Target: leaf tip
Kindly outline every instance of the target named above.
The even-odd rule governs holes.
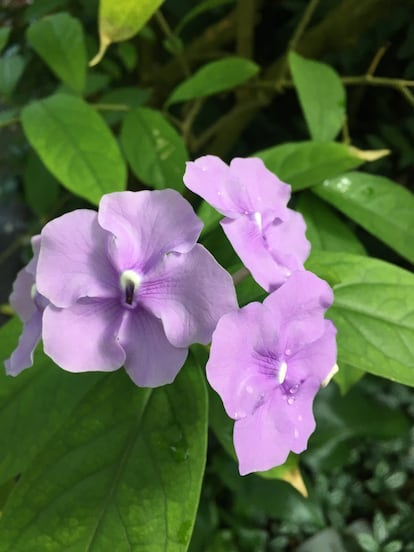
[[[375,161],[391,154],[391,150],[387,149],[371,150],[361,150],[352,146],[350,146],[351,151],[356,157],[365,161]]]
[[[88,63],[89,67],[92,67],[98,64],[102,59],[108,47],[111,43],[111,39],[105,34],[101,34],[100,39],[100,44],[99,49],[97,53]]]

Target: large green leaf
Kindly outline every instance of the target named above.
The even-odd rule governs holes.
[[[10,96],[23,73],[25,66],[25,60],[20,54],[13,54],[11,55],[5,55],[0,58],[0,96]]]
[[[330,142],[322,143],[306,141],[304,142],[286,143],[255,153],[254,156],[261,158],[269,169],[281,179],[291,185],[294,191],[313,186],[320,183],[326,179],[331,178],[358,166],[364,162],[360,151],[344,144]]]
[[[315,193],[333,205],[378,238],[409,260],[414,263],[414,196],[408,190],[387,178],[356,172],[351,172],[330,180],[326,180],[320,185],[312,189]]]
[[[338,330],[338,364],[344,363],[380,376],[409,385],[414,385],[414,275],[396,266],[376,259],[345,253],[328,253],[317,252],[312,254],[305,266],[326,280],[334,288],[335,298],[333,307],[329,310],[328,317],[333,320]]]
[[[126,185],[126,167],[114,137],[102,118],[86,103],[79,98],[63,94],[57,94],[33,103],[22,110],[23,129],[29,141],[45,165],[67,189],[97,205],[103,193],[125,190]]]
[[[164,117],[161,112],[147,108],[136,108],[127,113],[124,119],[121,134],[121,141],[124,152],[135,175],[146,184],[158,189],[169,188],[180,190],[184,189],[183,176],[185,168],[185,163],[188,159],[188,154],[182,139],[176,131]]]
[[[305,219],[307,227],[306,234],[314,249],[329,251],[343,251],[351,253],[361,254],[365,253],[364,247],[352,231],[335,213],[327,204],[319,199],[309,192],[303,192],[300,196],[296,207],[303,215]]]
[[[136,388],[123,370],[105,376],[82,401],[64,427],[58,431],[19,481],[4,510],[0,523],[0,551],[51,552],[65,550],[135,552],[182,552],[186,550],[196,514],[205,462],[207,427],[206,390],[202,373],[191,364],[182,369],[174,384],[152,390]]]
[[[328,141],[334,139],[342,127],[345,120],[345,108],[346,98],[345,89],[338,74],[328,65],[304,58],[296,53],[290,51],[289,58],[289,63],[294,82],[299,99],[307,124],[312,139],[320,141]]]
[[[20,322],[15,318],[0,328],[0,451],[0,484],[25,471],[34,458],[71,414],[85,395],[102,376],[98,374],[86,374],[82,377],[71,374],[57,368],[50,359],[39,350],[34,356],[34,367],[27,370],[15,378],[5,375],[3,363],[10,355],[17,342],[21,327]]]
[[[100,0],[99,9],[99,26],[100,44],[99,51],[95,57],[91,60],[90,65],[98,64],[104,55],[106,50],[111,43],[126,40],[137,34],[163,2],[163,0],[117,0],[116,2],[112,0]]]
[[[76,91],[81,92],[85,85],[87,59],[82,26],[78,20],[66,13],[61,13],[49,16],[34,23],[28,28],[27,35],[29,42],[38,54],[56,75],[59,78]]]
[[[183,82],[174,89],[166,103],[169,104],[207,96],[230,89],[241,84],[258,73],[260,69],[258,65],[249,60],[235,57],[230,57],[217,61],[211,62],[201,68],[192,76]]]

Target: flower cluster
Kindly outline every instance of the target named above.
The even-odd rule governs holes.
[[[98,211],[83,209],[68,213],[46,224],[40,235],[32,239],[33,259],[18,275],[9,301],[23,322],[23,331],[16,349],[6,363],[6,371],[14,376],[33,364],[33,352],[39,340],[43,340],[44,351],[62,368],[71,372],[112,371],[123,367],[138,386],[154,387],[172,382],[185,361],[191,343],[211,344],[210,357],[206,367],[208,381],[221,397],[228,415],[235,420],[234,439],[241,474],[264,470],[285,462],[290,451],[298,453],[304,450],[315,425],[311,406],[318,389],[331,377],[336,365],[336,328],[323,315],[334,299],[327,283],[305,270],[303,264],[310,251],[302,216],[289,208],[290,187],[276,178],[259,159],[234,159],[229,166],[215,156],[206,156],[187,164],[184,183],[225,216],[220,224],[233,247],[254,278],[269,294],[262,304],[253,302],[239,310],[231,277],[205,248],[197,242],[202,225],[189,203],[173,190],[111,193],[102,197]]]
[[[203,246],[196,244],[202,225],[189,203],[173,190],[158,191],[122,192],[102,196],[98,212],[86,209],[70,212],[48,223],[34,242],[34,259],[18,275],[10,301],[24,324],[24,330],[18,346],[6,364],[8,373],[14,375],[31,365],[33,350],[41,334],[45,352],[63,369],[73,372],[96,371],[112,371],[124,366],[131,379],[139,386],[153,387],[172,382],[185,361],[189,345],[195,342],[207,344],[220,317],[237,307],[233,283],[230,276]]]
[[[321,385],[327,382],[336,369],[336,330],[331,321],[324,319],[324,313],[333,302],[333,294],[327,283],[304,269],[303,264],[309,253],[309,244],[305,236],[305,224],[301,215],[289,209],[290,187],[277,179],[259,159],[234,159],[229,166],[214,156],[206,156],[188,164],[184,178],[185,184],[224,215],[222,227],[233,247],[256,281],[271,294],[260,304],[255,302],[223,316],[214,332],[209,360],[206,367],[208,381],[221,397],[227,414],[235,420],[234,441],[241,474],[266,470],[285,462],[290,451],[299,453],[306,449],[308,439],[315,427],[312,411],[313,400]]]

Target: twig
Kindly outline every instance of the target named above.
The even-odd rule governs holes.
[[[402,85],[399,89],[400,91],[406,99],[410,104],[410,105],[414,107],[414,96],[408,88]]]
[[[320,0],[310,0],[288,44],[287,52],[296,50],[297,45],[303,34],[309,24],[314,12],[318,5]]]
[[[175,55],[182,69],[185,76],[188,77],[192,74],[186,59],[181,49],[176,47],[177,41],[178,40],[176,36],[161,12],[161,10],[159,10],[155,13],[155,17],[161,29],[165,33],[166,38],[170,40],[174,50]]]
[[[255,0],[238,0],[236,10],[237,23],[236,46],[236,51],[239,56],[251,59],[253,56],[254,34],[255,18]]]
[[[181,125],[181,131],[184,142],[188,145],[191,140],[192,127],[195,120],[206,98],[199,98],[192,102],[191,106],[190,106],[186,115]]]

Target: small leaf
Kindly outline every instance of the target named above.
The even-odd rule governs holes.
[[[10,34],[11,30],[11,27],[4,27],[0,28],[0,52],[2,52],[5,47],[6,46],[9,39]]]
[[[180,35],[182,31],[194,18],[203,13],[210,10],[223,5],[231,4],[235,2],[235,0],[204,0],[195,5],[192,9],[188,11],[175,28],[173,33],[176,35]]]
[[[221,60],[212,62],[204,66],[193,75],[175,88],[167,101],[167,105],[193,99],[207,96],[231,89],[241,84],[256,75],[260,70],[259,66],[249,60],[235,57],[229,57]]]
[[[253,155],[262,159],[269,170],[275,173],[279,178],[292,186],[293,191],[310,187],[320,183],[326,179],[331,178],[362,164],[361,158],[357,155],[352,147],[342,144],[331,142],[322,143],[306,141],[304,142],[286,143],[258,152]]]
[[[301,457],[305,463],[310,465],[315,471],[323,471],[334,468],[338,468],[349,463],[350,442],[366,438],[381,440],[394,439],[398,437],[406,438],[410,430],[410,422],[406,415],[399,409],[394,409],[387,406],[381,401],[367,393],[362,385],[353,388],[344,396],[340,396],[337,386],[329,385],[317,394],[314,404],[314,411],[316,423],[316,431],[312,434],[307,449]]]
[[[33,48],[43,60],[56,75],[60,79],[79,93],[84,89],[85,83],[87,62],[83,31],[82,27],[78,19],[71,16],[67,13],[61,13],[49,16],[32,24],[28,29],[27,34],[28,39]]]
[[[124,119],[121,134],[121,143],[127,159],[135,175],[146,184],[158,189],[173,188],[179,191],[183,189],[183,176],[185,168],[185,163],[188,159],[188,154],[182,138],[164,117],[161,112],[147,108],[136,108],[127,113]]]
[[[179,552],[187,549],[197,509],[205,463],[207,429],[206,425],[207,409],[205,384],[201,371],[187,364],[173,383],[153,390],[136,387],[123,370],[112,374],[106,374],[82,400],[64,426],[58,430],[19,481],[7,502],[0,521],[0,552],[21,550],[25,552],[75,550],[98,552],[106,550],[148,552]]]
[[[314,252],[306,263],[306,267],[328,282],[334,288],[335,300],[328,314],[338,329],[337,339],[338,345],[338,365],[348,364],[362,370],[414,387],[414,275],[396,266],[376,259],[346,253]]]
[[[137,87],[123,87],[121,88],[116,88],[107,93],[102,96],[99,102],[101,104],[106,104],[125,105],[126,107],[125,111],[116,110],[116,111],[106,110],[101,112],[103,117],[110,126],[116,124],[122,120],[126,112],[131,108],[138,107],[145,104],[149,99],[151,94],[150,90]]]
[[[306,234],[312,245],[313,250],[338,251],[342,251],[359,254],[365,254],[365,249],[361,243],[352,231],[335,213],[325,202],[321,201],[310,192],[305,192],[300,195],[296,208],[304,216],[307,227]]]
[[[298,54],[290,51],[289,58],[289,63],[294,82],[312,140],[327,141],[334,139],[344,124],[345,118],[345,106],[346,100],[345,89],[338,74],[329,65],[304,58]]]
[[[33,103],[22,110],[22,120],[24,131],[29,141],[47,168],[67,189],[97,205],[103,193],[125,190],[126,185],[126,167],[114,137],[102,119],[89,105],[79,98],[63,94],[57,94]]]
[[[333,179],[328,179],[312,190],[319,196],[333,205],[367,230],[410,261],[414,263],[414,196],[408,190],[387,178],[358,172],[352,172]]]
[[[115,2],[112,0],[100,0],[99,11],[99,25],[100,45],[99,50],[95,57],[90,61],[89,65],[92,66],[100,62],[104,55],[106,50],[111,43],[126,40],[137,34],[158,8],[162,4],[163,0],[141,0],[138,2],[135,0],[118,0]]]
[[[18,54],[14,54],[12,55],[5,55],[0,58],[0,96],[10,96],[16,86],[22,75],[25,67],[25,61],[23,57]]]

